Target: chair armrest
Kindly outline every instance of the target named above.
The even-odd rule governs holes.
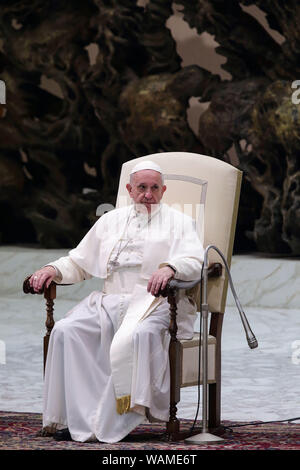
[[[171,279],[168,283],[166,287],[163,291],[158,292],[157,296],[161,295],[165,297],[167,296],[169,291],[181,289],[190,289],[194,287],[201,282],[201,277],[192,281],[184,281],[175,279]],[[212,263],[208,268],[208,278],[220,277],[222,272],[222,263]],[[30,293],[31,294],[40,294],[44,293],[44,286],[38,292],[34,291],[30,285],[29,281],[32,275],[28,275],[25,279],[23,283],[23,292],[26,294]],[[53,280],[49,287],[53,284],[56,285],[63,286],[74,285],[72,284],[57,284]]]
[[[23,283],[23,292],[26,294],[30,293],[31,294],[43,294],[45,289],[44,288],[44,284],[42,287],[38,292],[34,291],[32,287],[31,288],[30,283],[29,281],[32,275],[30,275],[26,277]],[[71,285],[73,284],[58,284],[53,281],[52,281],[49,286],[49,288],[53,285],[58,286],[56,285],[62,286],[66,286]]]
[[[181,289],[191,289],[201,282],[201,277],[198,277],[200,278],[190,281],[185,281],[174,279],[173,278],[169,281],[167,285],[163,291],[158,292],[157,296],[161,295],[162,296],[166,297],[171,291],[175,291]],[[222,273],[222,264],[220,263],[212,263],[208,268],[208,278],[211,278],[220,277]]]

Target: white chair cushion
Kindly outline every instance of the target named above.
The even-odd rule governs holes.
[[[181,387],[193,386],[198,384],[198,375],[199,353],[199,333],[195,333],[193,338],[190,340],[181,340],[182,348],[181,378]],[[208,383],[212,383],[216,382],[216,337],[209,335],[208,338]],[[202,363],[201,363],[200,372],[200,383],[202,383]],[[202,345],[201,347],[201,362],[202,362]]]

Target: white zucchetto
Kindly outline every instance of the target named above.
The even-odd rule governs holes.
[[[147,160],[140,162],[134,166],[130,173],[131,174],[135,173],[142,170],[153,170],[158,172],[162,174],[163,173],[162,170],[159,165],[158,165],[152,161],[148,160]]]

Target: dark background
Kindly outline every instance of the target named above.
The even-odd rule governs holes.
[[[300,123],[299,104],[293,101],[292,83],[300,77],[300,6],[298,1],[250,0],[237,1],[203,0],[173,2],[166,0],[72,0],[0,0],[0,77],[6,84],[6,104],[0,107],[0,243],[59,248],[75,246],[96,219],[96,209],[100,203],[115,203],[121,164],[132,158],[162,151],[188,151],[211,155],[233,164],[244,172],[234,253],[259,252],[270,255],[300,256],[300,184],[299,171]],[[210,65],[214,58],[221,59],[216,67]],[[209,49],[207,41],[215,45]]]

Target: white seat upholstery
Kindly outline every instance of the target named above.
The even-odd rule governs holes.
[[[193,339],[189,340],[181,340],[182,347],[181,366],[181,387],[185,387],[199,384],[198,383],[199,355],[199,333],[195,333]],[[216,380],[216,344],[217,342],[215,337],[209,334],[208,339],[208,383],[214,383]],[[200,383],[202,383],[202,364],[200,364]],[[202,357],[202,348],[201,346],[200,357]]]

